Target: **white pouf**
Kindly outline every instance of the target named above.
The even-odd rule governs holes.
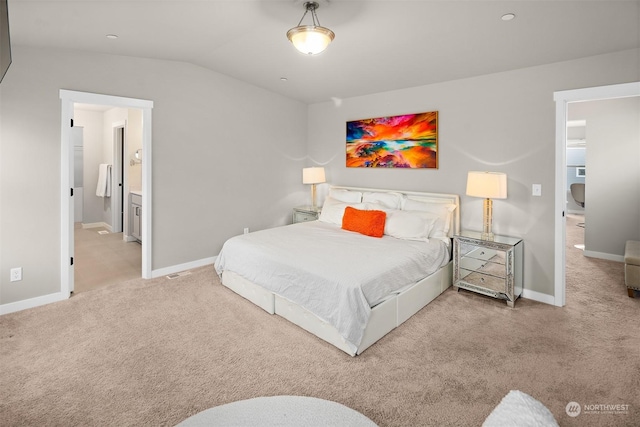
[[[542,403],[525,393],[516,390],[512,390],[503,398],[498,406],[492,411],[483,424],[483,427],[510,427],[514,426],[523,427],[558,427],[558,424],[550,411]]]
[[[274,396],[272,397],[262,397],[239,401],[211,408],[186,419],[177,427],[222,426],[226,427],[233,426],[336,426],[373,427],[377,426],[370,419],[360,413],[341,404],[334,402],[311,397],[293,396]]]

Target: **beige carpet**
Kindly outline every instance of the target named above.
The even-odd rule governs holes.
[[[518,389],[538,399],[548,407],[562,426],[633,426],[640,420],[640,298],[628,298],[620,263],[588,259],[567,238],[568,278],[567,307],[558,308],[528,300],[519,300],[511,310],[502,302],[467,292],[450,289],[400,327],[354,359],[275,315],[271,316],[220,285],[210,266],[178,279],[135,280],[76,295],[70,300],[0,317],[0,422],[1,426],[48,425],[60,426],[147,425],[172,425],[213,406],[261,396],[286,395],[310,396],[335,401],[362,413],[381,426],[479,426],[510,389]],[[627,413],[566,415],[565,406],[572,401],[585,405],[629,405]]]
[[[99,288],[103,286],[117,283],[141,277],[142,253],[141,243],[136,242],[127,242],[123,240],[123,232],[100,234],[101,231],[108,231],[103,227],[83,229],[81,223],[75,223],[74,233],[75,255],[74,261],[75,271],[75,294]]]

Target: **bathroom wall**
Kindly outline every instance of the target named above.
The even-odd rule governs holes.
[[[94,110],[75,109],[74,125],[83,128],[84,156],[84,169],[83,173],[84,185],[83,208],[83,224],[98,224],[102,222],[102,199],[96,196],[96,192],[98,173],[98,166],[103,160],[103,112]]]
[[[128,109],[128,118],[126,132],[126,147],[127,152],[125,156],[125,163],[128,169],[128,176],[127,191],[136,190],[141,190],[142,186],[142,167],[140,162],[136,162],[132,165],[130,160],[135,159],[135,151],[142,148],[142,110],[138,109]]]
[[[129,189],[141,190],[142,170],[140,162],[131,165],[130,160],[134,158],[135,151],[142,148],[142,110],[136,109],[110,108],[106,110],[96,110],[75,108],[75,125],[83,127],[84,142],[85,146],[84,177],[85,188],[83,205],[85,213],[82,223],[88,226],[106,224],[108,228],[112,226],[111,206],[111,198],[104,198],[95,196],[98,176],[98,168],[101,163],[113,164],[113,127],[114,123],[126,122],[125,135],[126,152],[124,158],[127,180],[125,191],[125,207],[126,209]],[[125,211],[125,231],[126,229],[127,213]]]

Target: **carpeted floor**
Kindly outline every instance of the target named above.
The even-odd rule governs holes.
[[[285,395],[309,396],[334,401],[356,410],[382,426],[479,426],[509,390],[518,389],[545,403],[562,426],[634,426],[640,418],[640,298],[629,298],[624,285],[622,264],[585,258],[567,237],[567,307],[559,308],[527,300],[518,300],[514,310],[502,302],[451,288],[411,319],[354,359],[279,317],[271,316],[220,285],[211,266],[195,270],[192,274],[174,279],[135,280],[76,295],[67,301],[0,316],[0,424],[4,426],[47,425],[61,426],[146,425],[174,425],[194,414],[217,405],[262,396]],[[628,405],[627,412],[583,413],[572,419],[564,410],[572,400],[583,405]]]

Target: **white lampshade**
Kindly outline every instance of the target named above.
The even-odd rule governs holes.
[[[507,199],[507,175],[503,173],[483,171],[469,171],[467,180],[466,195],[476,197],[495,199]]]
[[[326,182],[325,171],[323,167],[311,167],[307,168],[303,168],[303,184],[315,184],[322,183]]]
[[[335,34],[330,30],[324,27],[316,26],[299,26],[293,28],[288,31],[287,36],[297,50],[304,54],[313,55],[320,53],[325,50],[334,38]]]

